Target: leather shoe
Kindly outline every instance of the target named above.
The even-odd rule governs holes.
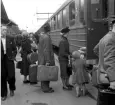
[[[46,91],[42,91],[45,93],[53,93],[54,91],[54,90],[50,88],[50,89]]]
[[[3,101],[5,101],[7,97],[8,96],[5,96],[0,99]]]
[[[72,90],[72,88],[70,87],[64,87],[63,85],[63,90]]]
[[[10,92],[10,96],[14,96],[14,91],[12,89]]]
[[[74,88],[74,86],[73,86],[69,84],[68,86],[67,84],[67,87]]]

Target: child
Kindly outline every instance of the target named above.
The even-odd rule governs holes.
[[[76,90],[76,96],[79,97],[80,95],[80,91],[82,91],[84,96],[85,94],[85,84],[89,82],[89,79],[88,74],[85,69],[86,63],[85,59],[80,58],[81,55],[79,51],[74,51],[72,54],[73,62],[72,63],[73,73],[74,71],[73,79],[73,83]]]

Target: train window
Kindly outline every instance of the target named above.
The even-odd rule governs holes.
[[[56,28],[56,18],[54,16],[52,19],[52,30],[55,30]]]
[[[66,27],[66,16],[67,12],[66,7],[64,10],[63,8],[62,15],[62,21],[63,27]]]
[[[84,3],[85,1],[84,0],[80,0],[80,21],[84,24],[85,24],[84,21],[85,23],[84,18]]]
[[[93,19],[101,19],[109,17],[108,16],[108,0],[90,0],[92,1],[91,4],[92,18]]]
[[[54,23],[54,31],[56,28],[56,19],[55,15],[53,19]]]
[[[60,29],[61,27],[61,15],[62,17],[61,13],[62,12],[58,13],[57,18],[57,28]]]
[[[69,5],[69,22],[70,26],[74,25],[75,23],[75,1],[73,2]]]

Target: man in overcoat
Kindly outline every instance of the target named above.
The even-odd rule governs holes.
[[[51,39],[49,34],[50,28],[49,24],[46,24],[44,27],[44,33],[40,36],[39,40],[39,44],[38,49],[39,47],[38,51],[39,57],[38,61],[38,65],[42,65],[53,66],[55,65],[54,56],[53,50],[52,47]],[[49,88],[50,81],[42,81],[41,84],[42,91],[46,93],[51,93],[55,91],[50,87]]]
[[[112,26],[112,31],[110,31],[101,39],[97,45],[94,50],[99,57],[99,60],[100,72],[104,72],[105,73],[105,77],[107,77],[110,83],[110,88],[111,90],[115,90],[115,16],[112,16],[110,19],[111,23],[113,27]],[[100,91],[99,90],[98,95],[97,105],[115,105],[115,96],[114,92],[113,94],[108,93],[104,93]],[[104,86],[103,88],[105,88]]]
[[[14,38],[11,34],[9,29],[7,32],[7,28],[6,26],[2,26],[1,29],[2,38],[1,39],[1,95],[3,102],[7,97],[7,80],[9,85],[10,95],[13,96],[14,94],[14,92],[16,88],[15,83],[15,66],[14,62],[17,52],[16,46],[14,40]]]

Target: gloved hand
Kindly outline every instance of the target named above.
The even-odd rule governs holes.
[[[110,82],[110,88],[114,90],[115,90],[115,80],[114,82]]]
[[[50,63],[46,63],[46,66],[50,66]]]

